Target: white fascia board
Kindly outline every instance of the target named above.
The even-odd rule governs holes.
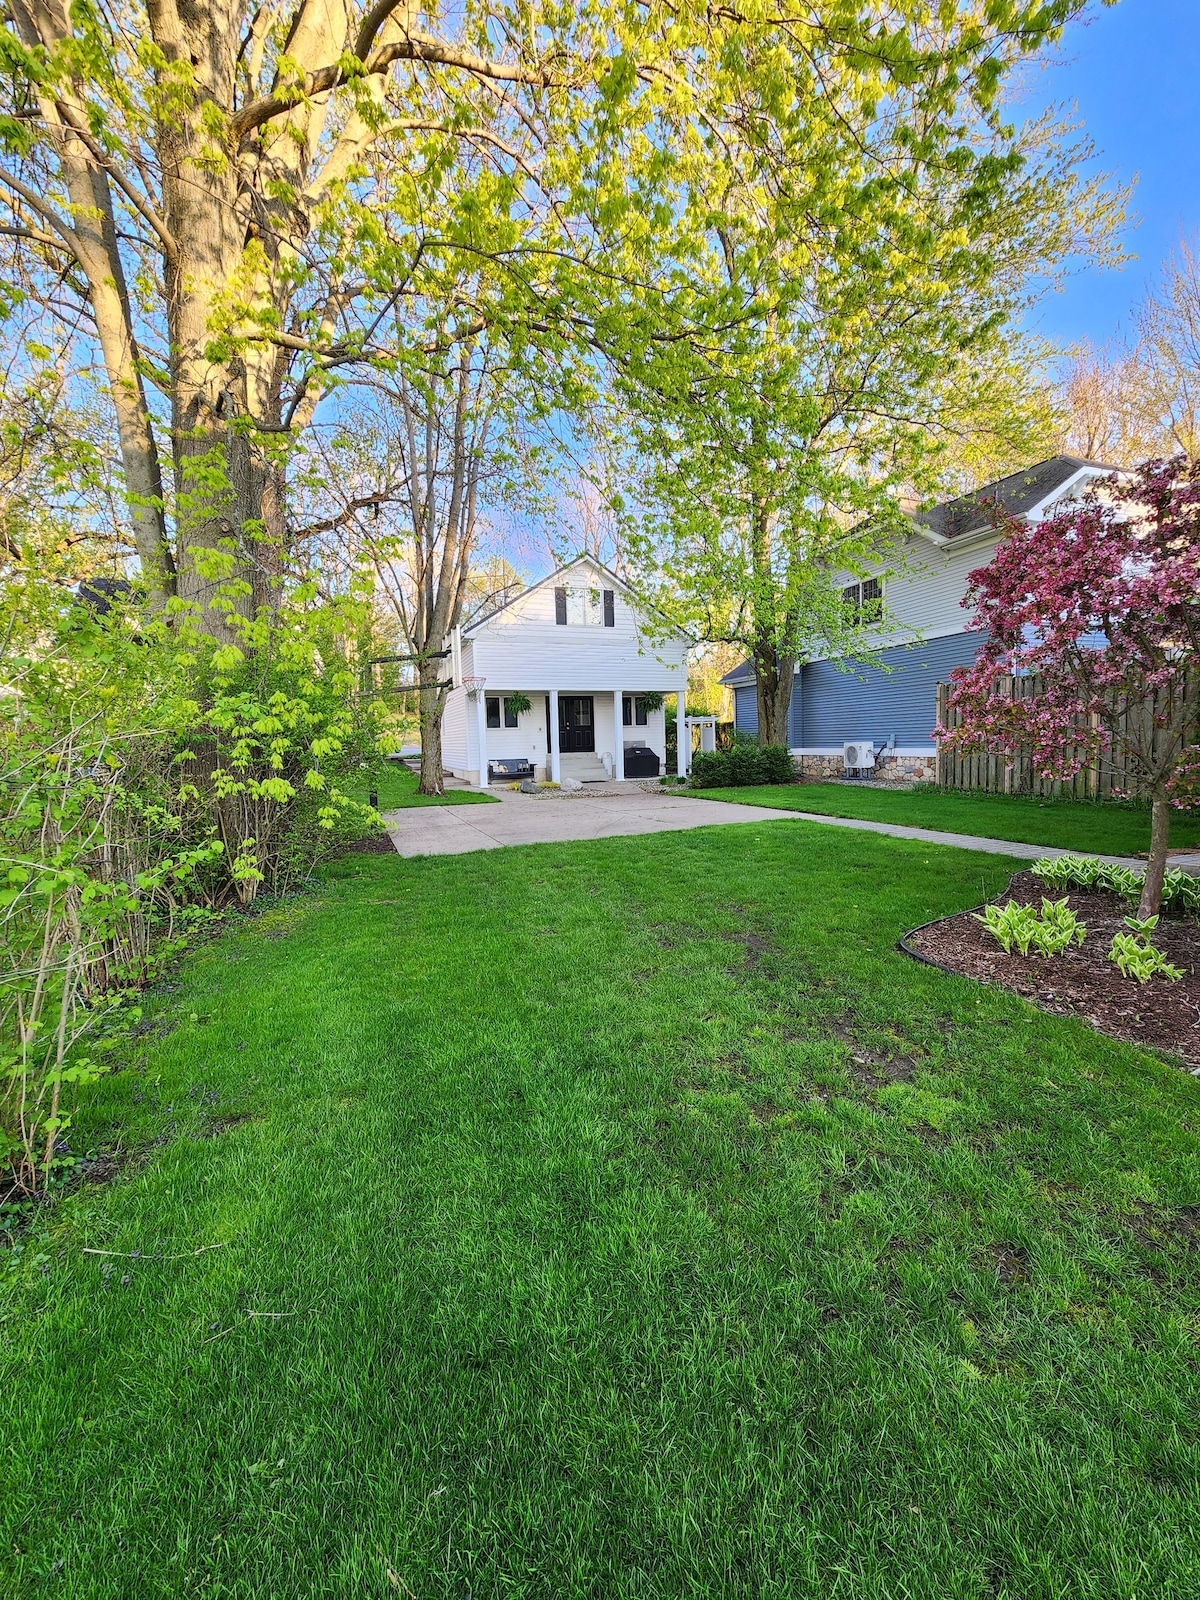
[[[997,530],[990,523],[951,538],[937,533],[922,525],[914,523],[914,532],[938,548],[969,549],[997,536]],[[1024,520],[1023,513],[1020,520]]]
[[[880,642],[866,647],[869,653],[880,653],[884,651],[907,647],[915,649],[930,641],[979,631],[966,626],[929,630],[919,630],[909,635],[897,637],[890,642]],[[857,661],[857,658],[848,657],[843,653],[824,655],[814,654],[806,658],[807,663],[827,662],[843,659]],[[864,664],[870,666],[872,662],[868,661]],[[796,670],[800,670],[799,664]]]
[[[1052,491],[1040,502],[1025,514],[1026,520],[1032,523],[1039,520],[1060,501],[1071,498],[1077,488],[1087,483],[1116,475],[1124,477],[1129,475],[1116,469],[1100,470],[1092,466],[1084,466],[1065,482]]]
[[[486,631],[497,618],[531,593],[562,578],[582,565],[588,566],[614,587],[622,591],[631,606],[644,611],[645,607],[632,587],[594,557],[581,553],[571,561],[523,589],[509,602],[462,630],[464,639]],[[671,629],[667,636],[683,642],[690,648],[698,642],[680,629]]]

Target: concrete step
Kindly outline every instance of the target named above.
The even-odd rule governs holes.
[[[606,765],[594,753],[563,753],[560,757],[560,768],[562,777],[575,779],[582,782],[595,782],[606,781],[612,776]]]

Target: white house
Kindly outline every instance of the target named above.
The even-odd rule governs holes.
[[[881,753],[875,772],[880,779],[934,778],[936,771],[936,684],[947,680],[954,667],[973,663],[983,635],[970,629],[971,613],[963,607],[971,572],[990,563],[1000,538],[991,517],[996,506],[1031,524],[1111,474],[1113,467],[1060,455],[913,517],[911,532],[889,559],[875,564],[876,576],[846,584],[846,603],[862,608],[884,603],[891,628],[869,640],[880,651],[870,665],[818,653],[796,666],[789,708],[789,745],[803,772],[811,776],[841,775],[845,741],[871,741]],[[747,661],[723,678],[734,690],[736,727],[751,733],[758,727],[753,665]]]
[[[652,621],[626,585],[595,559],[583,555],[522,592],[514,600],[456,632],[451,651],[452,682],[443,717],[443,762],[449,772],[480,788],[509,776],[495,771],[496,763],[529,763],[538,779],[596,781],[665,773],[666,747],[665,697],[674,696],[681,719],[686,709],[688,637]],[[679,740],[678,771],[685,773],[690,736]],[[517,695],[529,700],[529,710],[513,709],[507,702]]]

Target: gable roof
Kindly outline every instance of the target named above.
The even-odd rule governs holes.
[[[939,542],[950,541],[989,526],[992,509],[999,507],[1013,516],[1027,515],[1038,510],[1048,499],[1076,478],[1092,477],[1119,470],[1104,464],[1063,455],[1059,455],[985,485],[967,494],[942,503],[913,517],[919,531],[926,530]]]
[[[523,588],[509,600],[484,613],[462,628],[463,638],[468,637],[533,592],[553,582],[582,563],[589,563],[610,578],[613,583],[628,593],[627,586],[598,561],[585,553],[581,553],[562,566],[556,568],[545,577]]]
[[[462,637],[466,639],[490,623],[501,614],[538,589],[552,584],[581,565],[587,565],[602,575],[615,590],[620,590],[634,606],[643,611],[648,609],[629,585],[598,559],[585,552],[581,553],[536,582],[522,589],[511,599],[480,616],[462,629]],[[682,630],[674,629],[678,637],[692,640]]]

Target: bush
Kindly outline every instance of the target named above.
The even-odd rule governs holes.
[[[761,747],[738,741],[730,749],[699,753],[693,758],[690,776],[692,786],[698,788],[716,788],[793,783],[797,776],[792,759],[786,747],[778,746]]]
[[[136,992],[184,946],[195,928],[233,901],[249,906],[261,887],[277,892],[297,883],[345,837],[357,837],[374,815],[339,786],[375,758],[376,708],[354,691],[353,604],[318,604],[302,586],[243,629],[244,648],[221,645],[186,620],[152,615],[136,600],[102,614],[41,571],[36,550],[0,569],[0,972],[0,1192],[43,1193],[68,1159],[60,1152],[74,1097],[107,1069],[95,1058],[99,1034],[136,1010]]]

